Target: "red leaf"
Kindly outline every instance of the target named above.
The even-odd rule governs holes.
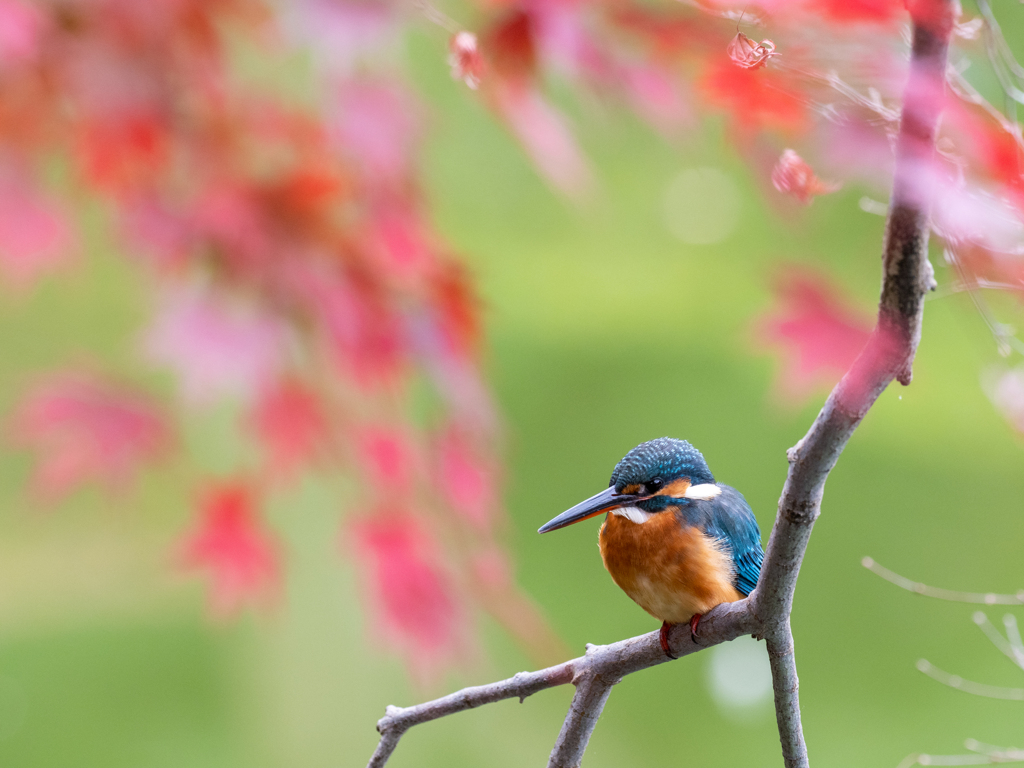
[[[207,571],[209,581],[208,594],[210,610],[215,617],[223,618],[238,612],[245,603],[255,603],[270,598],[278,587],[279,573],[277,546],[272,537],[259,520],[251,489],[243,482],[237,481],[211,487],[203,495],[199,504],[198,518],[191,532],[187,533],[179,549],[180,562],[185,569]]]
[[[491,521],[495,502],[495,472],[486,460],[471,448],[467,441],[453,429],[439,440],[436,450],[438,464],[436,475],[446,499],[453,509],[473,526],[479,528],[486,528]]]
[[[16,407],[10,422],[14,442],[36,453],[36,463],[31,482],[33,491],[48,501],[58,500],[82,484],[93,481],[100,482],[115,490],[131,481],[143,463],[159,455],[169,442],[169,432],[161,414],[148,398],[124,387],[83,373],[65,372],[51,376],[33,387]]]
[[[283,477],[290,477],[300,465],[312,461],[324,447],[328,440],[329,424],[321,403],[314,391],[297,381],[286,380],[279,383],[260,397],[252,414],[253,426],[269,453],[270,469]]]
[[[783,361],[776,380],[782,395],[797,400],[805,398],[819,387],[833,385],[849,367],[867,343],[872,327],[871,319],[844,296],[843,292],[823,276],[805,268],[793,266],[785,270],[775,282],[774,289],[779,303],[775,310],[762,316],[756,323],[759,339],[779,349]]]
[[[378,426],[365,429],[358,440],[359,457],[367,473],[366,481],[369,487],[375,489],[385,489],[385,493],[406,494],[411,492],[416,469],[415,450],[409,439],[401,430]]]
[[[723,57],[709,67],[700,81],[701,88],[709,102],[730,112],[736,125],[746,134],[764,129],[774,129],[790,132],[797,132],[803,129],[806,123],[806,107],[798,89],[785,75],[765,69],[755,70],[738,67],[729,59]]]

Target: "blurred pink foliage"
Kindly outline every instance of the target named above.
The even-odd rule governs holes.
[[[800,401],[814,393],[816,389],[834,385],[862,351],[870,336],[873,323],[869,313],[856,307],[837,286],[818,272],[801,267],[791,266],[780,272],[773,282],[778,306],[755,321],[759,341],[779,349],[782,359],[776,379],[779,393],[785,398]]]
[[[235,615],[245,604],[267,603],[276,597],[279,588],[280,572],[278,545],[259,519],[253,491],[247,482],[237,481],[223,483],[206,489],[200,500],[196,523],[180,542],[178,554],[181,567],[189,571],[206,571],[209,582],[208,594],[210,611],[214,617],[222,619]]]
[[[30,288],[41,275],[50,272],[57,272],[69,264],[74,253],[74,235],[66,214],[58,203],[48,199],[34,189],[28,180],[13,175],[0,181],[0,279],[16,292]]]
[[[116,490],[131,482],[143,464],[157,457],[170,445],[170,432],[161,412],[150,398],[123,386],[86,373],[69,371],[51,375],[33,385],[25,394],[16,407],[9,424],[13,442],[30,450],[35,456],[35,465],[31,481],[33,491],[41,498],[49,502],[57,501],[84,483],[96,481]]]
[[[37,55],[40,38],[45,21],[43,13],[32,5],[14,0],[3,0],[0,4],[0,61],[7,67],[31,60]]]
[[[405,657],[414,678],[422,684],[431,682],[444,667],[471,649],[469,630],[454,584],[442,566],[439,549],[424,530],[421,523],[411,515],[379,510],[372,517],[354,521],[346,531],[344,545],[350,543],[362,565],[368,595],[367,606],[377,626],[374,635],[400,651]]]
[[[252,427],[267,451],[269,476],[292,479],[301,468],[323,458],[330,442],[331,425],[325,407],[314,389],[297,380],[283,379],[271,388],[262,392],[252,411]]]
[[[454,431],[450,431],[439,439],[436,450],[439,466],[435,470],[441,479],[441,485],[448,503],[452,509],[464,516],[471,525],[486,529],[495,502],[492,482],[496,471],[485,464],[482,458],[475,453],[465,439]]]
[[[217,303],[217,298],[190,291],[181,291],[165,297],[154,323],[146,334],[145,345],[147,354],[153,362],[168,366],[176,373],[184,400],[197,404],[207,404],[227,395],[250,399],[269,386],[281,367],[285,334],[279,322],[253,310],[233,311]]]
[[[894,131],[905,78],[903,29],[910,13],[924,23],[937,23],[931,0],[765,0],[746,9],[724,1],[656,4],[634,0],[490,0],[457,7],[477,23],[472,31],[434,5],[362,0],[193,0],[69,2],[0,0],[0,279],[24,289],[71,263],[77,242],[68,201],[98,199],[158,298],[144,338],[146,357],[176,374],[184,410],[228,397],[243,402],[238,426],[257,440],[261,492],[276,493],[305,471],[350,472],[361,482],[360,508],[374,512],[340,527],[353,544],[377,623],[420,676],[428,676],[472,646],[472,612],[487,611],[526,647],[542,655],[556,646],[540,614],[514,586],[514,568],[502,545],[501,425],[481,369],[481,312],[473,275],[434,227],[421,173],[424,140],[437,121],[413,90],[401,44],[411,26],[425,27],[461,98],[479,99],[520,144],[540,176],[559,192],[582,198],[599,184],[566,103],[576,95],[585,120],[602,104],[623,105],[673,141],[702,115],[721,114],[737,150],[753,173],[803,202],[830,190],[790,146],[796,147],[837,184],[888,187]],[[935,226],[960,283],[1024,285],[1024,154],[1017,125],[964,86],[922,98],[946,100],[939,154],[923,158],[912,181],[919,193],[937,198]],[[133,394],[65,376],[22,403],[12,421],[19,443],[39,455],[34,489],[56,498],[84,480],[125,478],[167,438],[161,420]],[[837,378],[868,340],[869,322],[827,278],[793,267],[775,284],[779,305],[759,321],[759,336],[781,352],[779,392],[796,399]],[[255,512],[255,485],[221,484],[205,496],[183,561],[211,573],[211,605],[222,616],[273,590],[281,576],[273,538]],[[254,83],[235,69],[239,48],[272,65],[298,48],[308,52],[321,101],[310,106],[274,83]],[[985,50],[964,38],[963,54],[985,58]],[[69,200],[50,197],[55,172]]]

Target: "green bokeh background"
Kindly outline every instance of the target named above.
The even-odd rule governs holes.
[[[449,78],[434,35],[411,39],[409,56],[432,113],[424,171],[437,225],[476,273],[486,305],[489,375],[507,423],[509,539],[521,582],[573,651],[651,630],[655,623],[616,588],[600,565],[594,522],[540,538],[537,525],[603,486],[617,458],[640,441],[667,434],[689,439],[703,451],[715,475],[745,492],[767,536],[786,471],[785,451],[806,431],[825,393],[801,408],[783,407],[771,394],[775,362],[753,343],[752,319],[771,305],[769,281],[779,261],[814,263],[831,272],[869,312],[877,296],[883,220],[858,209],[859,188],[822,198],[796,217],[778,215],[713,120],[673,145],[615,110],[578,112],[581,141],[594,162],[598,188],[584,204],[569,203],[546,189],[513,141],[469,92]],[[0,455],[0,766],[9,767],[195,768],[360,766],[377,743],[374,725],[387,704],[407,704],[466,685],[509,676],[532,664],[489,620],[481,620],[482,658],[427,692],[412,689],[400,662],[368,635],[349,563],[338,555],[339,482],[309,478],[297,492],[273,498],[269,515],[287,541],[287,592],[277,612],[216,626],[204,615],[201,585],[171,568],[170,544],[188,522],[187,463],[228,473],[248,456],[227,408],[185,419],[184,447],[191,457],[146,475],[135,492],[113,499],[85,490],[52,511],[39,511],[24,492],[29,459],[5,447]],[[967,590],[1013,592],[1020,588],[1024,449],[978,386],[980,372],[996,360],[992,338],[964,295],[930,300],[912,387],[887,390],[859,429],[828,482],[824,506],[802,569],[793,617],[806,735],[813,763],[831,766],[895,765],[910,752],[959,753],[966,736],[997,744],[1021,744],[1022,702],[980,699],[943,687],[913,669],[919,656],[978,682],[1017,687],[1020,678],[970,621],[975,607],[925,600],[885,583],[859,566],[864,555],[929,584]],[[137,330],[147,315],[145,276],[118,253],[99,206],[84,201],[88,240],[78,272],[0,306],[0,405],[8,410],[29,373],[61,365],[70,355],[169,388],[166,379],[139,370]],[[781,764],[770,704],[738,717],[714,705],[706,681],[707,652],[631,676],[615,689],[588,750],[587,766]],[[565,687],[448,718],[409,732],[390,763],[396,767],[544,765],[572,693]],[[742,192],[741,224],[730,238],[714,246],[685,246],[667,232],[662,211],[665,188],[682,169],[713,166],[729,175]]]

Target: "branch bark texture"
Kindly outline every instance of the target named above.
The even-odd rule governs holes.
[[[672,627],[668,645],[677,658],[748,633],[767,640],[782,753],[787,768],[805,768],[809,763],[801,723],[799,691],[790,618],[797,577],[815,520],[819,517],[825,482],[851,435],[880,394],[895,378],[905,385],[911,382],[912,365],[920,337],[925,294],[936,286],[927,256],[932,158],[943,97],[949,37],[953,26],[953,0],[912,0],[913,43],[896,150],[895,174],[882,255],[883,273],[877,325],[867,346],[828,398],[807,434],[787,453],[790,465],[757,588],[744,600],[718,606],[701,619],[698,645],[692,641],[688,625]],[[368,768],[382,768],[404,732],[414,725],[502,699],[526,697],[546,688],[572,683],[577,690],[549,760],[549,768],[574,768],[580,765],[586,746],[611,690],[625,675],[669,661],[660,646],[658,631],[605,646],[588,646],[585,656],[536,672],[519,674],[507,680],[463,690],[431,702],[407,708],[389,707],[377,726],[381,739]]]

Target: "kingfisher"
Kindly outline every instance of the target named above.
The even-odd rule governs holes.
[[[702,454],[687,441],[665,437],[640,444],[628,452],[614,468],[608,488],[563,512],[540,528],[539,533],[549,532],[607,512],[599,533],[599,547],[604,565],[617,585],[649,614],[663,622],[660,637],[662,650],[671,658],[667,632],[673,624],[690,623],[691,637],[696,644],[700,617],[718,604],[742,599],[756,587],[764,555],[760,531],[754,514],[740,491],[715,481]]]

